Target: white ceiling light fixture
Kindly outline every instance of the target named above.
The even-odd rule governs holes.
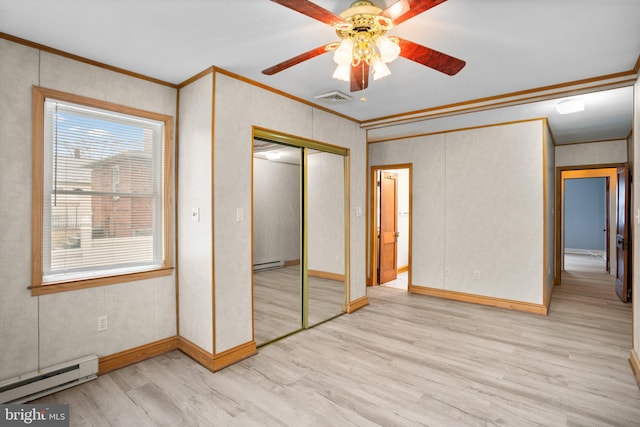
[[[381,16],[382,10],[374,6],[368,1],[357,1],[352,4],[351,8],[341,14],[351,25],[347,27],[339,27],[335,30],[341,41],[334,52],[334,60],[338,65],[332,77],[339,80],[350,81],[352,67],[358,67],[365,62],[367,71],[369,66],[373,67],[374,81],[392,74],[386,64],[396,60],[400,54],[399,40],[395,37],[390,38],[385,35],[387,31],[393,27],[393,21],[389,17]]]
[[[585,107],[583,102],[578,99],[569,99],[559,102],[556,106],[556,110],[560,115],[570,114],[578,112],[584,111]]]
[[[281,154],[278,152],[276,151],[266,152],[266,158],[271,161],[273,161],[281,159]]]

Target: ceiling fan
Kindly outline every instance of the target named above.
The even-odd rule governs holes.
[[[334,51],[334,60],[338,65],[332,77],[349,82],[351,92],[367,89],[370,67],[374,80],[391,74],[386,64],[401,56],[451,76],[459,72],[466,65],[465,61],[399,37],[387,37],[386,32],[395,26],[447,0],[400,0],[383,10],[367,0],[354,1],[349,8],[338,15],[308,0],[270,0],[301,13],[333,27],[341,41],[329,43],[296,56],[263,70],[262,74],[271,75],[330,51]]]

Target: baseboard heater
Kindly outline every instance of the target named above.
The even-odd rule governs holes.
[[[284,260],[280,260],[276,261],[271,261],[267,262],[257,263],[253,265],[253,271],[261,271],[284,267],[285,263]]]
[[[98,356],[92,355],[37,371],[4,381],[0,383],[0,403],[24,403],[38,398],[97,378],[98,366]]]

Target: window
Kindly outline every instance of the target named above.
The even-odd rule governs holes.
[[[134,280],[171,274],[170,254],[170,203],[171,117],[41,88],[34,88],[33,189],[33,263],[32,292],[37,295],[47,293]]]

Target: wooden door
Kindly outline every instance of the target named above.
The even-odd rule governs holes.
[[[630,288],[629,283],[631,275],[631,267],[629,254],[631,250],[631,242],[629,236],[629,228],[628,224],[629,216],[628,210],[630,199],[630,192],[628,187],[629,179],[628,167],[626,165],[617,169],[617,213],[616,236],[616,293],[623,302],[628,302],[630,299]]]
[[[380,190],[380,204],[379,259],[379,283],[382,284],[388,282],[397,278],[397,243],[398,231],[397,184],[398,174],[383,171],[381,175]]]
[[[610,195],[611,178],[607,176],[605,179],[605,226],[604,230],[605,236],[605,259],[606,271],[610,273],[610,265],[611,261],[610,250],[610,211],[611,193]]]

